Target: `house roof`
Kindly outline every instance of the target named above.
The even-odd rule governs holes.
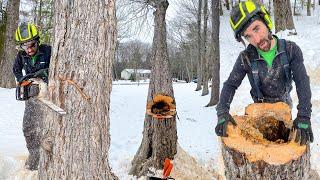
[[[147,74],[151,73],[151,70],[143,69],[136,69],[137,73],[142,74]],[[130,73],[134,73],[135,70],[133,69],[123,69],[126,71]]]

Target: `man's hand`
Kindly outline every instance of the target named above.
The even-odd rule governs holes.
[[[225,114],[222,114],[218,116],[218,120],[217,124],[215,128],[215,131],[218,136],[226,137],[228,136],[226,132],[227,130],[227,126],[230,121],[235,127],[237,125],[235,121],[232,116],[228,113],[223,113]]]
[[[293,122],[293,129],[297,131],[296,134],[295,142],[300,144],[301,145],[305,145],[306,143],[313,142],[313,135],[311,125],[310,118],[306,117],[297,117]]]

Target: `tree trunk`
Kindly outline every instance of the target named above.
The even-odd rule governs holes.
[[[225,3],[227,10],[230,10],[230,7],[229,0],[225,0]]]
[[[294,10],[293,14],[294,16],[297,15],[296,10],[296,3],[297,5],[296,1],[298,0],[294,0],[294,5],[293,12]]]
[[[212,73],[212,80],[211,93],[211,97],[209,102],[207,105],[207,107],[216,105],[217,104],[219,100],[220,82],[220,50],[219,37],[220,21],[220,17],[218,16],[219,8],[218,2],[214,1],[213,0],[211,5],[212,11],[212,28],[211,41],[212,49],[211,55],[213,63],[212,62],[213,69],[211,73]]]
[[[219,1],[219,5],[220,9],[219,7],[220,11],[218,12],[220,12],[220,16],[223,16],[223,11],[222,4],[221,0],[217,0]]]
[[[311,9],[310,11],[311,5],[311,0],[308,0],[307,3],[307,16],[311,16]]]
[[[268,12],[270,13],[271,16],[271,8],[272,0],[269,0],[268,8]]]
[[[14,33],[18,26],[19,18],[19,10],[20,0],[8,0],[7,11],[7,20],[5,38],[3,49],[3,56],[1,57],[0,72],[0,87],[7,88],[12,88],[16,85],[14,76],[12,72],[12,69],[14,62],[15,57],[17,53],[15,46],[16,46],[15,41]]]
[[[315,11],[316,4],[315,0],[313,0],[313,11]]]
[[[207,31],[208,13],[208,0],[204,0],[204,11],[203,13],[204,17],[204,21],[203,38],[203,46],[202,44],[203,50],[202,54],[203,70],[203,85],[202,96],[208,95],[209,93],[208,83],[209,75],[209,63],[207,55]]]
[[[55,0],[55,8],[60,10],[55,12],[55,18],[53,51],[50,65],[49,84],[49,99],[57,105],[63,108],[68,114],[61,116],[47,110],[47,115],[44,124],[43,138],[41,144],[41,148],[39,177],[41,179],[118,179],[113,174],[109,165],[108,154],[110,143],[110,136],[109,131],[110,125],[109,116],[112,75],[111,65],[114,57],[116,38],[116,27],[115,4],[115,0],[101,1],[86,1],[76,0],[69,3],[63,0]]]
[[[202,89],[201,85],[202,81],[202,72],[203,68],[201,54],[202,50],[201,37],[201,23],[202,5],[202,0],[199,0],[198,5],[197,23],[197,50],[198,48],[197,57],[198,61],[197,66],[197,86],[195,91],[198,91]]]
[[[270,180],[277,179],[308,179],[310,168],[310,149],[309,144],[301,146],[293,141],[294,133],[290,130],[292,126],[291,111],[290,107],[286,104],[281,102],[272,104],[266,103],[250,104],[245,111],[245,116],[234,116],[237,123],[235,129],[232,125],[228,126],[228,137],[222,139],[222,153],[226,169],[225,173],[227,179],[258,179]]]
[[[296,32],[295,28],[291,11],[291,7],[290,0],[278,0],[274,1],[274,7],[275,25],[275,33],[279,32],[280,31],[288,29],[289,30],[293,30],[295,34]]]
[[[37,18],[37,26],[40,28],[38,29],[42,29],[42,2],[44,1],[40,0],[39,1],[38,15]]]
[[[0,57],[4,57],[3,56],[4,50],[3,46],[4,47],[6,36],[5,35],[6,31],[7,19],[7,12],[2,8],[1,9],[2,22],[1,20],[0,25]],[[1,58],[0,59],[0,66],[1,64],[3,59]],[[4,2],[1,2],[1,7],[2,7],[2,3]]]
[[[141,144],[132,162],[132,167],[129,174],[132,174],[139,177],[146,174],[151,167],[158,169],[162,169],[165,158],[173,159],[175,154],[177,153],[177,136],[176,119],[175,115],[169,118],[158,119],[146,113],[144,124],[143,136]],[[156,95],[163,95],[168,96],[174,100],[171,74],[169,70],[169,61],[166,38],[166,26],[165,17],[167,8],[169,4],[167,0],[154,0],[153,3],[154,3],[153,7],[156,9],[154,13],[154,34],[152,48],[152,71],[149,85],[148,98],[147,97],[148,104],[154,100]]]

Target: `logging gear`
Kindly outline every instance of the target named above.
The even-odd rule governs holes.
[[[46,45],[44,44],[40,44],[36,54],[32,57],[28,55],[25,51],[19,51],[15,59],[15,62],[13,66],[13,72],[17,80],[17,81],[21,81],[22,76],[23,78],[22,70],[25,70],[26,75],[27,74],[31,74],[43,69],[49,68],[51,53],[51,46]],[[46,82],[48,82],[48,70],[41,74],[41,76],[38,76]]]
[[[230,122],[235,126],[237,125],[235,121],[232,116],[228,113],[223,113],[225,114],[222,114],[218,116],[218,120],[217,124],[215,128],[215,131],[218,136],[227,137],[227,132],[226,134],[228,123]]]
[[[278,49],[271,68],[267,67],[265,62],[259,55],[256,48],[253,45],[249,44],[247,48],[239,54],[233,69],[228,78],[223,85],[220,96],[220,100],[216,108],[218,116],[229,111],[232,100],[236,90],[240,85],[246,74],[252,87],[250,93],[255,103],[264,102],[274,103],[275,102],[284,102],[292,106],[292,101],[290,95],[292,80],[295,82],[296,86],[297,94],[299,101],[297,108],[298,112],[297,116],[310,117],[312,108],[311,101],[311,93],[309,79],[303,61],[303,57],[301,49],[294,42],[277,39],[277,43]],[[283,61],[288,61],[288,63],[283,63]]]
[[[18,44],[20,44],[34,40],[40,41],[39,40],[39,34],[37,29],[35,25],[31,23],[22,23],[17,29],[15,33],[15,39]]]
[[[46,85],[41,85],[45,83],[42,79],[35,79],[43,76],[42,74],[47,72],[48,70],[48,68],[44,69],[42,69],[38,71],[35,73],[28,74],[22,77],[19,83],[16,88],[16,100],[20,100],[24,101],[27,100],[32,97],[36,97],[38,96],[40,92],[46,91]]]
[[[272,26],[272,22],[270,16],[268,12],[263,5],[259,5],[258,3],[251,1],[244,1],[246,2],[241,2],[232,8],[229,21],[232,29],[233,29],[235,37],[239,42],[243,39],[241,39],[241,34],[253,21],[257,19],[261,19],[266,25],[271,32]]]
[[[296,134],[295,142],[300,144],[301,145],[305,145],[306,143],[313,142],[313,134],[311,126],[310,118],[306,117],[300,117],[298,116],[293,122],[293,129],[297,131]]]

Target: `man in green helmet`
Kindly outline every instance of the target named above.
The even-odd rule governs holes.
[[[238,3],[232,10],[230,16],[230,24],[234,32],[236,40],[244,43],[243,37],[250,43],[245,50],[241,52],[237,59],[229,78],[225,81],[220,96],[220,100],[216,108],[217,112],[218,120],[215,131],[218,136],[227,137],[226,131],[228,123],[237,124],[229,113],[230,105],[236,90],[240,85],[244,77],[247,75],[252,88],[250,93],[254,102],[257,103],[268,102],[266,103],[284,102],[292,107],[292,101],[290,95],[292,88],[292,80],[295,82],[299,103],[297,107],[298,113],[293,123],[293,128],[297,130],[295,141],[303,145],[313,141],[313,136],[310,119],[311,117],[311,94],[309,78],[303,63],[303,56],[300,48],[293,42],[281,39],[271,34],[272,22],[269,15],[264,6],[251,1]]]
[[[40,70],[49,68],[51,53],[51,46],[40,44],[38,31],[36,27],[31,23],[22,23],[16,31],[15,36],[16,41],[22,50],[18,52],[16,57],[15,62],[13,66],[13,72],[16,78],[18,85],[22,83],[21,79],[23,76],[23,69],[27,75],[28,74],[37,72]],[[27,169],[32,170],[37,170],[39,162],[39,152],[41,135],[41,128],[43,113],[38,103],[35,99],[31,98],[26,101],[25,105],[25,109],[23,121],[23,131],[25,138],[27,147],[29,152],[29,156],[25,164]],[[47,70],[38,76],[45,82],[48,82],[48,72]]]

